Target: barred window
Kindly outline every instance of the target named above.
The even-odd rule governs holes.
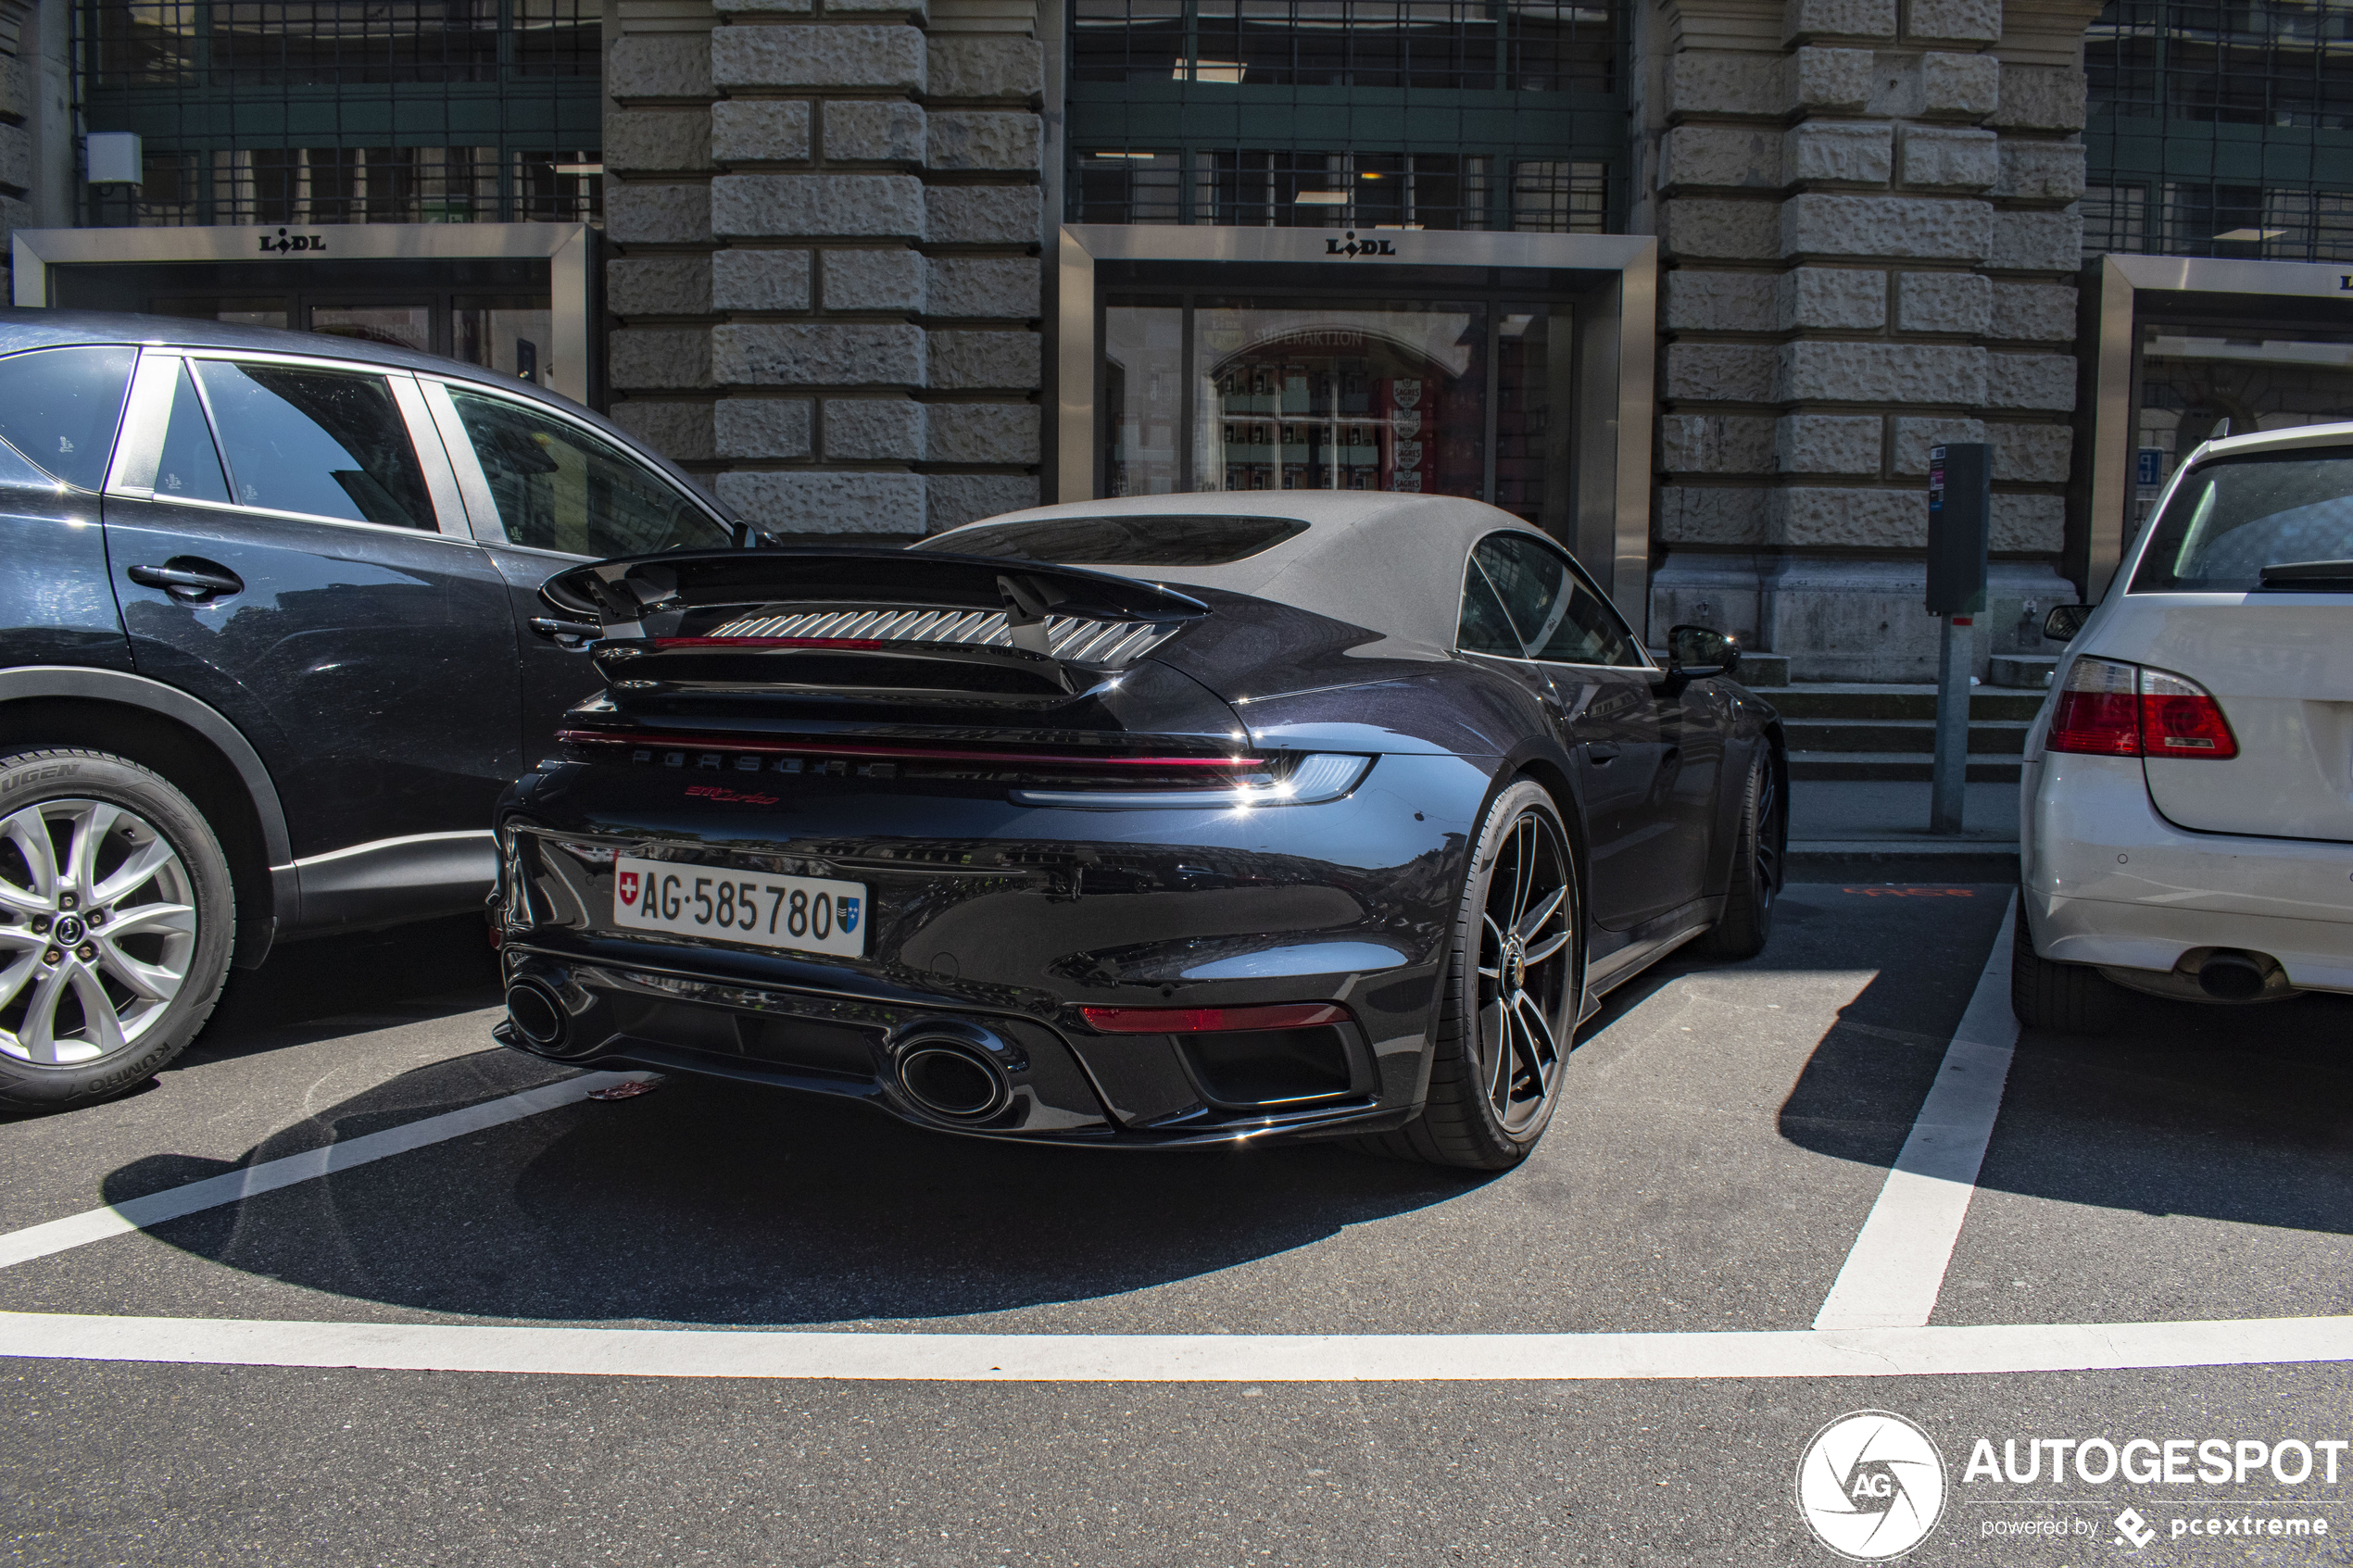
[[[99,226],[178,226],[233,223],[305,224],[595,220],[601,215],[600,168],[594,151],[506,151],[497,147],[338,147],[331,146],[184,151],[149,147],[144,155],[143,183],[136,188],[101,187],[93,192],[91,219]]]
[[[97,0],[85,7],[93,89],[102,91],[169,86],[233,88],[379,82],[491,82],[505,76],[598,76],[601,9],[594,0]],[[501,67],[501,36],[511,39],[511,60]]]
[[[1606,232],[1608,167],[1604,163],[1547,160],[1523,160],[1514,164],[1511,192],[1512,228],[1521,232],[1592,233]]]
[[[1233,84],[1436,88],[1606,94],[1617,91],[1615,7],[1554,0],[1073,0],[1073,77],[1082,82],[1191,82]]]

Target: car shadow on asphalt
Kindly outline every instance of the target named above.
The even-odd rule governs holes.
[[[209,1022],[179,1061],[183,1064],[238,1057],[325,1037],[344,1031],[308,1026],[364,1014],[428,1019],[499,1005],[501,992],[497,964],[482,915],[470,913],[435,921],[278,945],[258,970],[233,970]]]

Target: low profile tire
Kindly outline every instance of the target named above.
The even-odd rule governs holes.
[[[1356,1141],[1367,1153],[1486,1172],[1511,1168],[1525,1158],[1549,1124],[1581,992],[1584,948],[1571,844],[1548,792],[1524,778],[1506,787],[1488,810],[1453,923],[1437,1022],[1428,1094],[1422,1114],[1402,1129]]]
[[[233,888],[217,837],[192,801],[160,774],[120,757],[81,749],[46,749],[0,756],[0,1107],[20,1110],[57,1109],[101,1099],[143,1083],[179,1054],[207,1022],[226,978],[234,926]]]
[[[1760,749],[1744,784],[1723,913],[1697,945],[1702,955],[1721,959],[1743,960],[1760,955],[1769,939],[1774,905],[1786,875],[1787,814],[1770,753]]]
[[[2048,960],[2035,954],[2022,898],[2014,923],[2010,1000],[2016,1019],[2026,1027],[2072,1035],[2095,1035],[2108,1034],[2114,1024],[2118,989],[2093,967]]]

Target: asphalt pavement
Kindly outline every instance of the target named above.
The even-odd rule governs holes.
[[[1,1123],[0,1437],[6,1562],[84,1564],[777,1564],[1836,1563],[1802,1507],[1800,1460],[1829,1423],[1867,1409],[1906,1417],[1942,1456],[1934,1527],[1908,1553],[1917,1563],[2352,1562],[2353,1315],[2353,1000],[2309,997],[2246,1010],[2133,1002],[2112,1037],[1987,1036],[1986,968],[2007,949],[2007,886],[1869,883],[1792,886],[1765,956],[1740,965],[1674,960],[1624,987],[1581,1033],[1551,1133],[1518,1171],[1467,1177],[1324,1146],[1162,1156],[1045,1149],[953,1139],[760,1087],[673,1078],[636,1098],[584,1100],[575,1073],[495,1047],[496,980],[476,920],[288,947],[234,984],[213,1029],[152,1086],[110,1105]],[[1924,1324],[1844,1335],[1813,1329],[1833,1290],[1919,1267],[1941,1212]],[[2027,1461],[2097,1440],[2181,1461],[2179,1480],[2024,1476]],[[1982,1060],[2002,1061],[1982,1124],[1920,1125],[1923,1100]],[[1926,1477],[1870,1455],[1837,1466],[1890,1520],[1928,1501]],[[273,1188],[129,1231],[120,1220],[220,1177]],[[1955,1137],[1983,1155],[1973,1184],[1921,1175],[1919,1150]],[[2221,1443],[2225,1482],[2196,1477],[2204,1442]]]

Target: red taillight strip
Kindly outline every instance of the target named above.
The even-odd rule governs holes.
[[[572,744],[642,746],[666,749],[727,751],[757,754],[870,758],[895,760],[982,762],[1150,769],[1199,768],[1228,771],[1265,767],[1266,759],[1254,757],[1164,757],[1101,756],[978,751],[900,746],[837,744],[816,739],[673,734],[657,732],[589,730],[560,730],[556,738]]]
[[[1226,1008],[1191,1008],[1081,1007],[1080,1011],[1089,1025],[1106,1034],[1185,1034],[1303,1028],[1350,1022],[1346,1008],[1334,1003],[1302,1003]]]
[[[771,649],[774,648],[872,651],[882,649],[885,642],[873,639],[810,637],[743,637],[711,636],[653,638],[650,643],[655,650],[741,648],[746,649]]]

